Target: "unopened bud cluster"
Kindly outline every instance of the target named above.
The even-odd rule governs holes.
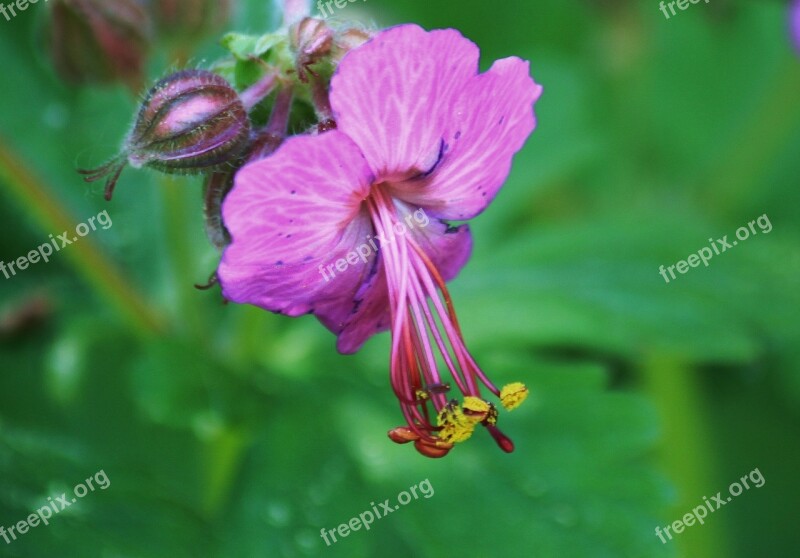
[[[136,168],[147,167],[169,174],[207,174],[204,191],[207,235],[214,245],[221,249],[230,241],[220,216],[222,201],[232,186],[235,173],[243,164],[271,155],[285,139],[296,103],[306,103],[304,114],[308,113],[308,103],[318,121],[303,127],[315,135],[336,128],[328,101],[328,87],[331,74],[344,53],[368,40],[370,34],[360,29],[333,30],[322,19],[304,18],[295,24],[267,37],[274,45],[274,53],[268,50],[248,56],[233,50],[235,61],[217,65],[220,73],[200,69],[179,71],[158,81],[146,95],[120,153],[108,163],[94,170],[80,171],[89,182],[105,179],[105,198],[110,200],[121,171],[128,165]],[[260,70],[261,76],[239,93],[221,73],[237,64],[251,62]],[[271,114],[267,122],[258,122],[254,114],[260,105],[270,106]]]

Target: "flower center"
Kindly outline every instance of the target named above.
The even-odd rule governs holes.
[[[408,425],[390,430],[389,437],[397,443],[413,442],[420,453],[429,457],[444,457],[454,445],[469,438],[478,424],[484,425],[503,451],[512,452],[515,446],[496,426],[498,415],[496,407],[481,396],[480,384],[494,394],[508,411],[515,408],[527,397],[527,388],[519,383],[510,384],[499,390],[487,377],[466,348],[453,304],[441,274],[410,233],[398,234],[398,226],[404,229],[402,210],[382,187],[374,187],[367,202],[377,239],[381,239],[381,250],[387,281],[392,321],[391,382]],[[450,396],[451,380],[462,394],[463,402]]]

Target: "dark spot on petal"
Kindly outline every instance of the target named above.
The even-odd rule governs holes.
[[[286,236],[287,240],[289,238],[291,238],[292,234],[287,234]]]
[[[426,170],[416,169],[412,169],[419,171],[408,179],[409,181],[423,179],[431,175],[438,167],[443,159],[444,154],[446,150],[447,145],[442,137],[440,141],[439,149],[436,160],[430,168]]]
[[[439,222],[447,227],[445,231],[444,230],[444,234],[451,234],[459,232],[460,228],[459,226],[453,226],[445,221],[441,221]]]
[[[291,190],[291,192],[289,192],[293,195],[296,194],[296,190]]]
[[[498,124],[501,125],[504,123],[505,116],[502,116],[499,121]]]
[[[282,266],[284,262],[281,260],[277,260],[279,261],[276,261],[275,265],[280,266]]]
[[[484,191],[482,194],[482,197],[486,197],[487,195],[486,191],[485,193]]]
[[[374,277],[377,274],[380,255],[380,253],[374,258],[372,258],[371,265],[365,278],[363,282],[370,282]]]
[[[461,136],[461,132],[460,130],[456,132],[454,136],[454,139],[458,140]]]
[[[305,263],[306,262],[310,261],[314,259],[313,256],[309,255],[304,258]]]

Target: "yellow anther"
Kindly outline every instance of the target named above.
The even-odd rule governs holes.
[[[464,414],[466,418],[476,423],[485,420],[490,411],[490,404],[482,399],[474,396],[466,396],[464,400],[463,407]]]
[[[415,393],[417,398],[421,400],[427,400],[429,397],[428,393],[424,390],[418,389]]]
[[[447,424],[439,433],[440,439],[451,444],[463,442],[470,438],[476,426],[472,423],[458,425],[454,424]]]
[[[506,385],[501,389],[500,396],[501,403],[506,410],[512,410],[518,407],[528,397],[528,390],[525,385],[519,382],[515,382]]]
[[[439,438],[445,442],[450,443],[456,443],[465,441],[471,436],[477,423],[472,417],[466,415],[459,404],[455,401],[452,401],[441,410],[437,417],[438,426],[442,428],[439,432]]]

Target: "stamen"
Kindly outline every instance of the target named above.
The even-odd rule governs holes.
[[[406,427],[398,427],[393,429],[388,432],[388,436],[395,442],[399,444],[403,444],[419,440],[419,436],[410,429]]]
[[[390,430],[389,437],[397,443],[413,442],[418,451],[427,457],[443,457],[454,445],[470,438],[477,425],[484,425],[503,451],[510,452],[515,448],[512,441],[497,429],[498,407],[482,398],[478,381],[499,398],[504,408],[511,410],[520,405],[527,395],[527,387],[517,382],[505,386],[502,392],[489,380],[466,348],[451,299],[443,278],[431,260],[410,235],[394,235],[394,226],[402,221],[392,198],[378,184],[366,200],[378,238],[382,238],[380,253],[386,272],[392,325],[391,382],[408,425]],[[442,363],[464,397],[462,402],[444,397],[451,387],[439,374]],[[429,405],[433,406],[436,422],[432,423]]]
[[[516,408],[524,402],[528,395],[528,390],[526,386],[519,382],[514,382],[503,387],[500,393],[501,404],[508,410],[510,411]]]

